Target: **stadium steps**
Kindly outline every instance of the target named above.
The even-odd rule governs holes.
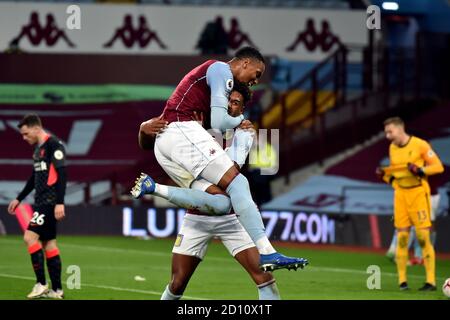
[[[312,122],[307,120],[312,117],[313,107],[310,101],[311,92],[302,90],[293,90],[288,92],[286,97],[287,125],[293,125],[297,123],[304,123],[304,127],[311,127]],[[272,106],[267,109],[263,115],[262,122],[262,128],[277,128],[281,126],[281,121],[282,105],[278,100]],[[336,103],[336,100],[333,92],[324,90],[317,93],[318,112],[321,114],[334,107]]]

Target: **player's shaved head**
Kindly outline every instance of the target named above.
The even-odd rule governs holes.
[[[235,58],[237,59],[241,59],[248,58],[256,60],[265,64],[265,60],[261,53],[255,48],[248,46],[247,46],[238,50],[235,54]]]
[[[258,84],[265,70],[265,62],[264,58],[260,52],[256,49],[252,47],[245,47],[236,51],[235,57],[229,62],[233,75],[238,81],[242,82],[248,86],[252,86]]]

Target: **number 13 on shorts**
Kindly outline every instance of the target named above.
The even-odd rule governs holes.
[[[418,220],[422,222],[422,221],[426,221],[427,219],[427,212],[425,210],[421,210],[419,211],[418,212]]]

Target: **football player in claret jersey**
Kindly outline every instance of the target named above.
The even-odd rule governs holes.
[[[24,235],[24,240],[28,248],[36,278],[36,283],[27,298],[34,299],[43,297],[60,299],[64,297],[61,281],[61,260],[58,247],[56,243],[57,221],[63,219],[65,215],[64,199],[66,186],[65,149],[61,142],[55,137],[47,133],[43,128],[39,116],[34,114],[28,114],[17,124],[23,139],[31,145],[35,145],[33,156],[34,166],[32,173],[25,186],[16,199],[12,200],[8,207],[8,213],[13,214],[20,203],[34,188],[35,192],[33,209],[34,214]],[[44,261],[44,252],[52,286],[50,290],[46,281]]]
[[[190,71],[181,81],[167,102],[161,118],[167,122],[167,127],[156,135],[154,150],[157,161],[170,177],[183,189],[179,190],[160,188],[158,184],[152,187],[150,182],[143,177],[137,181],[137,195],[147,193],[173,198],[177,195],[191,199],[195,206],[205,204],[219,212],[224,207],[233,207],[241,223],[255,243],[261,258],[260,264],[262,269],[269,270],[296,268],[308,264],[306,259],[285,256],[276,251],[268,239],[260,212],[252,198],[247,178],[240,173],[229,156],[206,129],[194,119],[196,113],[202,113],[212,129],[223,132],[243,125],[245,121],[243,115],[235,117],[228,114],[228,100],[235,80],[250,86],[257,84],[265,70],[265,60],[259,51],[251,47],[243,47],[236,52],[234,58],[227,62],[209,60]],[[222,195],[212,195],[205,192],[193,192],[189,189],[194,180],[205,180],[217,186],[230,197],[222,199]]]
[[[191,188],[192,192],[204,191],[217,196],[217,200],[223,200],[223,212],[218,212],[219,204],[214,208],[199,203],[195,205],[190,203],[189,198],[181,195],[166,199],[181,207],[188,209],[184,218],[172,251],[172,270],[171,279],[162,296],[161,300],[180,300],[191,277],[207,252],[208,245],[212,238],[216,237],[221,240],[231,254],[247,271],[257,286],[259,300],[279,300],[280,296],[274,278],[270,272],[263,272],[259,267],[259,254],[253,242],[230,207],[226,194],[219,188],[203,179],[198,179],[192,183]],[[230,147],[225,150],[240,170],[246,159],[253,141],[254,129],[251,127],[245,130],[241,128],[236,130]],[[236,81],[230,95],[228,109],[229,115],[236,116],[242,114],[244,106],[250,99],[251,93],[247,86]],[[131,191],[134,196],[139,197],[140,193],[139,184]],[[183,191],[179,188],[174,188],[171,193]],[[172,187],[160,185],[158,187],[163,189]],[[202,123],[203,117],[199,114],[198,120]],[[143,174],[147,181],[151,181],[151,178]]]
[[[426,282],[419,290],[424,291],[436,291],[435,264],[435,253],[434,248],[430,240],[431,216],[430,187],[428,181],[428,176],[442,173],[444,168],[439,158],[428,143],[424,140],[406,133],[403,120],[397,116],[384,121],[384,129],[386,137],[391,143],[389,149],[390,166],[399,169],[392,172],[387,172],[381,168],[377,168],[377,174],[386,182],[392,185],[394,192],[394,224],[397,231],[397,239],[396,260],[398,275],[399,290],[408,290],[407,275],[408,243],[410,228],[414,226],[422,252],[426,274]]]

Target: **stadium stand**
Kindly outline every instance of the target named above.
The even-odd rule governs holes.
[[[74,1],[66,0],[37,0],[33,2],[54,3],[91,3],[114,4],[140,4],[163,5],[201,6],[217,6],[230,7],[234,6],[247,7],[265,7],[288,8],[312,8],[335,9],[360,9],[364,8],[364,0],[78,0]],[[30,0],[15,0],[10,2],[27,2]],[[6,2],[9,0],[1,0],[2,1]]]

